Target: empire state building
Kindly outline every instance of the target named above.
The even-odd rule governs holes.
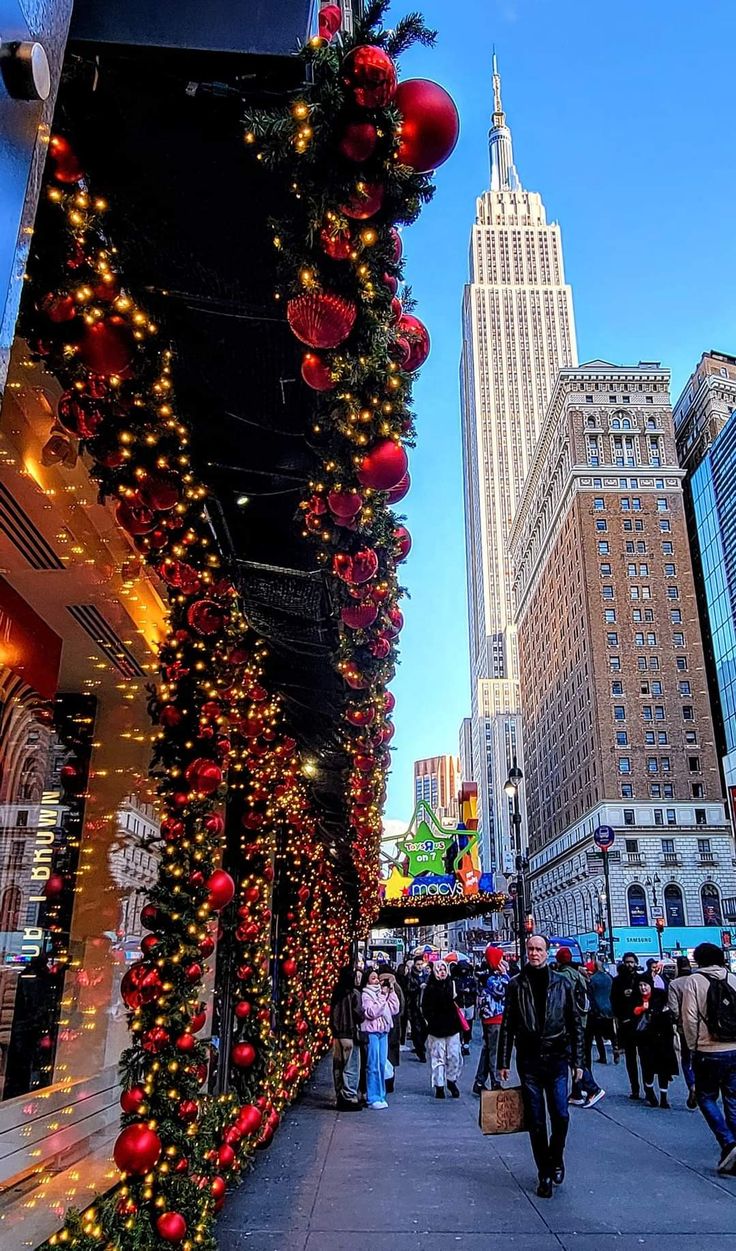
[[[469,280],[464,289],[461,400],[472,705],[473,772],[478,785],[484,863],[505,871],[512,860],[508,804],[502,789],[512,756],[522,756],[517,664],[508,537],[546,407],[560,367],[578,363],[571,287],[565,282],[560,229],[556,223],[549,224],[540,194],[524,189],[514,163],[512,139],[502,106],[500,75],[493,54],[493,119],[489,133],[490,188],[478,198],[470,239]]]

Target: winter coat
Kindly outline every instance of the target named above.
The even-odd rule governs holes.
[[[709,1054],[729,1052],[736,1052],[736,1041],[726,1041],[713,1038],[708,1029],[706,1017],[707,1009],[708,978],[718,979],[728,977],[732,986],[736,987],[736,978],[722,966],[709,966],[693,972],[685,981],[682,993],[682,1003],[681,1022],[686,1041],[691,1051]]]
[[[626,1027],[631,1027],[635,1022],[634,1009],[643,1003],[640,987],[642,974],[635,970],[630,970],[622,968],[613,980],[611,991],[611,999],[613,1014],[620,1024]]]
[[[652,1070],[658,1073],[661,1078],[667,1076],[673,1077],[679,1072],[674,1043],[674,1024],[672,1016],[667,1005],[667,992],[657,988],[652,990],[649,1008],[636,1016],[635,1035],[637,1046],[642,1055],[643,1062],[649,1061]]]
[[[457,1002],[465,1011],[474,1009],[477,996],[477,983],[471,967],[467,962],[458,962],[453,980]]]
[[[429,1034],[438,1038],[446,1038],[462,1032],[454,994],[454,986],[451,978],[440,979],[431,974],[423,995],[421,1009]]]
[[[520,974],[511,980],[507,989],[505,1009],[499,1037],[497,1064],[499,1069],[510,1069],[512,1053],[516,1045],[518,1066],[565,1058],[573,1068],[584,1068],[584,1035],[582,1018],[577,1009],[571,983],[550,969],[544,1028],[539,1028],[531,983],[524,969]]]
[[[337,999],[332,1005],[330,1015],[331,1030],[334,1038],[345,1039],[351,1039],[355,1042],[358,1042],[359,1028],[363,1018],[363,1012],[360,992],[356,989],[348,991]]]
[[[613,980],[609,974],[601,969],[592,974],[588,983],[588,993],[591,1015],[595,1019],[603,1018],[608,1019],[613,1017],[611,996]]]
[[[500,1023],[504,1010],[507,990],[510,980],[508,974],[492,973],[487,979],[484,987],[479,993],[477,1008],[480,1019],[483,1024]]]
[[[361,1027],[361,1032],[367,1034],[388,1034],[393,1026],[393,1015],[399,1013],[399,1002],[395,992],[391,991],[386,996],[380,987],[366,986],[362,992],[362,1007],[364,1018]]]
[[[556,969],[557,974],[568,982],[571,987],[574,999],[582,1018],[583,1029],[586,1025],[589,1005],[587,979],[580,969],[566,963]]]

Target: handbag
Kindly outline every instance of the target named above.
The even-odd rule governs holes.
[[[479,1117],[479,1126],[483,1135],[494,1135],[523,1132],[526,1128],[521,1086],[490,1090],[482,1090],[480,1098]]]
[[[467,1031],[471,1028],[462,1009],[456,1001],[455,1006],[459,1021],[462,1030]]]

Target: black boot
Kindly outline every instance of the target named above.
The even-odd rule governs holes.
[[[456,1099],[460,1097],[460,1092],[456,1082],[448,1080],[447,1084],[447,1088],[449,1089],[452,1098]]]
[[[553,1194],[553,1186],[552,1179],[548,1177],[540,1177],[536,1193],[539,1198],[551,1198]]]
[[[440,1099],[445,1099],[445,1090],[444,1086],[437,1085],[435,1088],[435,1098]]]
[[[645,1086],[645,1098],[650,1107],[658,1107],[658,1101],[653,1086]]]

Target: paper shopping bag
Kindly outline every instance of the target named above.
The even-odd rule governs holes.
[[[520,1087],[511,1087],[492,1091],[482,1090],[480,1099],[479,1125],[483,1134],[492,1135],[521,1132],[525,1131],[524,1109]]]

